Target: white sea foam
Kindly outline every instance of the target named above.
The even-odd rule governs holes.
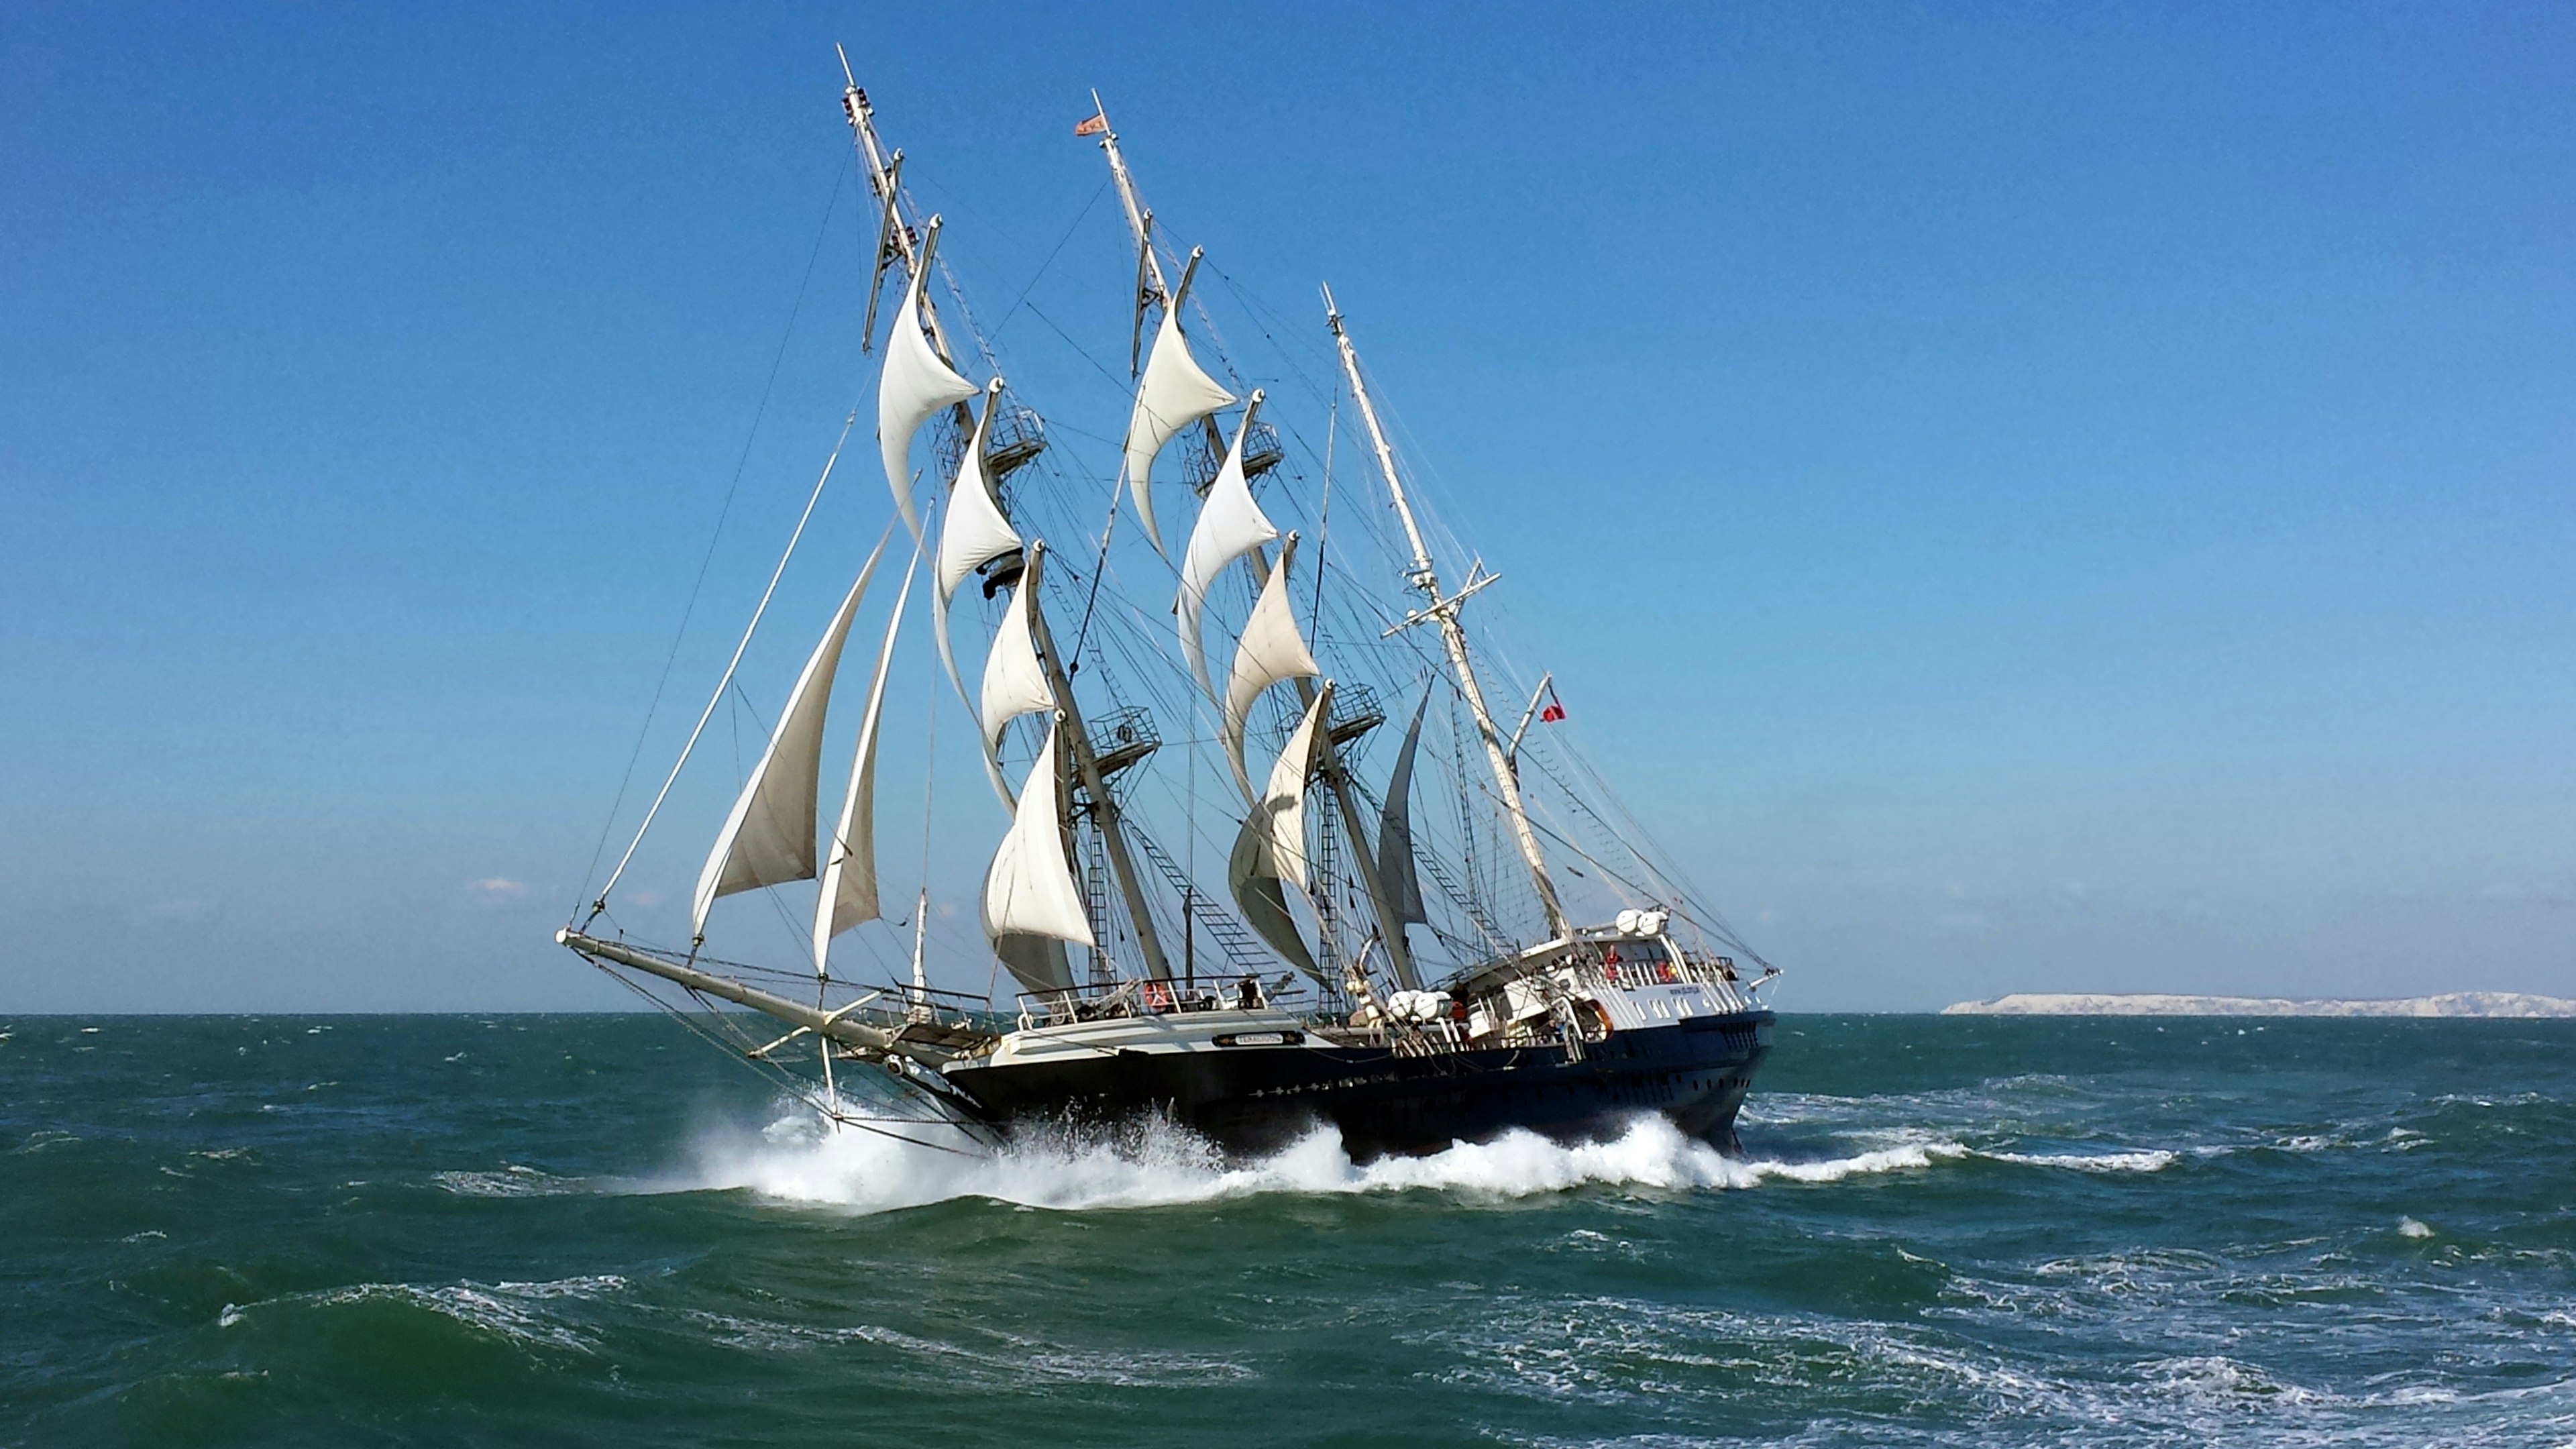
[[[444,1171],[432,1173],[429,1179],[442,1189],[460,1196],[495,1198],[510,1198],[567,1194],[587,1190],[582,1180],[557,1177],[524,1165],[512,1164],[499,1171]]]
[[[628,1281],[619,1275],[603,1274],[536,1282],[458,1283],[449,1284],[365,1283],[267,1301],[276,1304],[294,1303],[330,1308],[370,1302],[395,1302],[440,1314],[472,1328],[528,1344],[544,1344],[588,1352],[595,1347],[589,1335],[544,1306],[555,1300],[591,1300],[618,1292]],[[234,1328],[265,1304],[225,1305],[217,1320],[220,1328]]]
[[[2161,1149],[2146,1149],[2093,1154],[2032,1154],[1998,1151],[1983,1152],[1978,1155],[1994,1160],[2032,1166],[2043,1166],[2095,1173],[2150,1172],[2160,1171],[2178,1159],[2177,1152]]]
[[[1325,1126],[1268,1157],[1229,1164],[1201,1140],[1175,1127],[1133,1132],[1114,1140],[1039,1140],[990,1153],[951,1136],[935,1148],[860,1130],[829,1131],[800,1112],[782,1118],[754,1138],[718,1135],[699,1144],[697,1169],[664,1187],[749,1189],[774,1198],[878,1212],[968,1197],[1057,1210],[1168,1206],[1272,1193],[1312,1195],[1436,1191],[1473,1199],[1509,1199],[1597,1184],[1670,1191],[1749,1187],[1770,1180],[1828,1184],[1856,1176],[1929,1168],[1937,1160],[1965,1156],[1968,1148],[1945,1139],[1912,1141],[1838,1157],[1807,1161],[1730,1159],[1658,1117],[1643,1117],[1613,1141],[1564,1144],[1521,1130],[1485,1143],[1460,1143],[1436,1154],[1353,1163],[1337,1132]]]
[[[802,1324],[694,1310],[684,1316],[708,1329],[719,1344],[773,1353],[864,1343],[938,1362],[943,1377],[1025,1388],[1030,1379],[1103,1384],[1124,1387],[1185,1387],[1247,1379],[1254,1371],[1222,1357],[1184,1351],[1115,1351],[1091,1343],[1073,1348],[979,1324],[970,1338],[954,1340],[919,1335],[880,1324]]]
[[[2413,1239],[2429,1238],[2434,1235],[2434,1230],[2427,1224],[2410,1216],[2401,1216],[2397,1229],[2401,1236]]]

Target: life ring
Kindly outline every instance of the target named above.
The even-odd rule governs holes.
[[[1593,1023],[1597,1028],[1597,1034],[1592,1037],[1595,1042],[1607,1040],[1615,1030],[1606,1006],[1596,998],[1586,998],[1580,1004],[1587,1009]]]
[[[1170,986],[1162,980],[1150,978],[1143,982],[1142,997],[1147,1008],[1156,1013],[1169,1013],[1174,1007],[1174,997]]]

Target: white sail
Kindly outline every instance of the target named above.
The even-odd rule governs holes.
[[[702,937],[707,914],[715,898],[745,890],[812,878],[816,875],[817,791],[823,730],[830,692],[850,626],[887,542],[882,537],[798,678],[764,753],[743,787],[703,867],[693,898],[693,933]]]
[[[1319,723],[1327,714],[1331,691],[1329,684],[1318,690],[1274,765],[1255,816],[1267,820],[1269,835],[1268,859],[1278,876],[1303,890],[1309,886],[1303,809],[1307,781],[1313,769]]]
[[[1243,757],[1246,722],[1254,703],[1269,688],[1287,679],[1316,676],[1321,672],[1299,630],[1289,604],[1287,586],[1297,536],[1291,533],[1247,620],[1231,670],[1221,722],[1223,745],[1237,783],[1248,802],[1255,798]]]
[[[1066,854],[1058,804],[1060,759],[1056,729],[1050,728],[1044,745],[1021,790],[1014,821],[996,851],[986,877],[983,901],[983,925],[989,941],[1015,935],[1044,937],[1089,947],[1095,944],[1084,899],[1075,884]]]
[[[893,323],[881,370],[878,433],[886,475],[900,514],[918,544],[923,540],[923,528],[913,496],[909,456],[912,443],[921,426],[942,409],[972,398],[978,389],[942,361],[923,332],[918,302],[923,279],[909,278]]]
[[[967,575],[990,560],[1020,551],[1023,542],[999,508],[984,461],[984,442],[1004,383],[997,377],[986,388],[985,406],[977,418],[953,486],[937,554],[937,578],[941,601],[949,600]]]
[[[1177,323],[1177,300],[1166,308],[1136,395],[1124,446],[1124,478],[1144,530],[1157,552],[1165,551],[1154,516],[1149,479],[1155,456],[1181,429],[1236,400],[1198,365]]]
[[[1277,539],[1279,532],[1252,498],[1242,464],[1246,438],[1264,394],[1256,389],[1238,424],[1224,462],[1206,498],[1186,550],[1175,611],[1182,652],[1202,692],[1214,696],[1201,638],[1207,593],[1223,570],[1249,550]]]
[[[980,717],[987,767],[1007,809],[1017,806],[999,769],[999,742],[1005,726],[1012,720],[1029,713],[1055,708],[1049,677],[1037,653],[1030,614],[1037,606],[1036,595],[1025,580],[1015,591],[988,654],[982,680]]]
[[[986,562],[1021,550],[1022,543],[995,501],[983,458],[984,438],[1004,383],[998,377],[987,386],[985,407],[976,421],[948,501],[936,555],[936,584],[932,611],[936,645],[943,664],[961,699],[972,709],[975,702],[966,690],[954,654],[948,623],[950,599],[965,578]]]
[[[1415,854],[1410,816],[1411,781],[1420,735],[1430,697],[1428,686],[1409,725],[1389,778],[1378,844],[1377,865],[1384,881],[1389,907],[1397,917],[1395,924],[1427,922]],[[1392,929],[1390,934],[1400,934],[1400,929]]]
[[[880,917],[880,903],[873,834],[874,769],[891,662],[920,556],[916,550],[889,620],[873,675],[854,753],[850,779],[824,860],[814,926],[813,951],[818,974],[825,970],[830,939],[857,925]]]
[[[1328,716],[1332,687],[1328,681],[1316,694],[1272,768],[1266,789],[1242,824],[1229,859],[1228,885],[1245,920],[1287,961],[1310,974],[1319,973],[1287,907],[1283,882],[1305,889],[1309,882],[1304,815],[1305,786],[1314,766],[1318,732]]]
[[[995,954],[1016,979],[1029,991],[1041,993],[1071,990],[1074,983],[1065,941],[1043,936],[1012,935],[1000,938],[992,943]]]

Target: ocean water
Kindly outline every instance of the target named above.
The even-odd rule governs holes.
[[[1786,1017],[1731,1161],[1644,1124],[1614,1143],[1568,1150],[1525,1138],[1357,1168],[1324,1136],[1262,1162],[1226,1165],[1167,1133],[979,1159],[816,1130],[750,1074],[656,1017],[0,1019],[0,1444],[885,1445],[1022,1444],[2576,1445],[2576,1023]]]

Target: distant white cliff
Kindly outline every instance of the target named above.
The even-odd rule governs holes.
[[[1961,1002],[1944,1008],[1943,1015],[2046,1015],[2481,1018],[2576,1018],[2576,1000],[2532,994],[2501,992],[2458,992],[2414,998],[2353,1000],[2257,998],[2202,995],[2150,994],[2014,993],[1988,1001]]]

